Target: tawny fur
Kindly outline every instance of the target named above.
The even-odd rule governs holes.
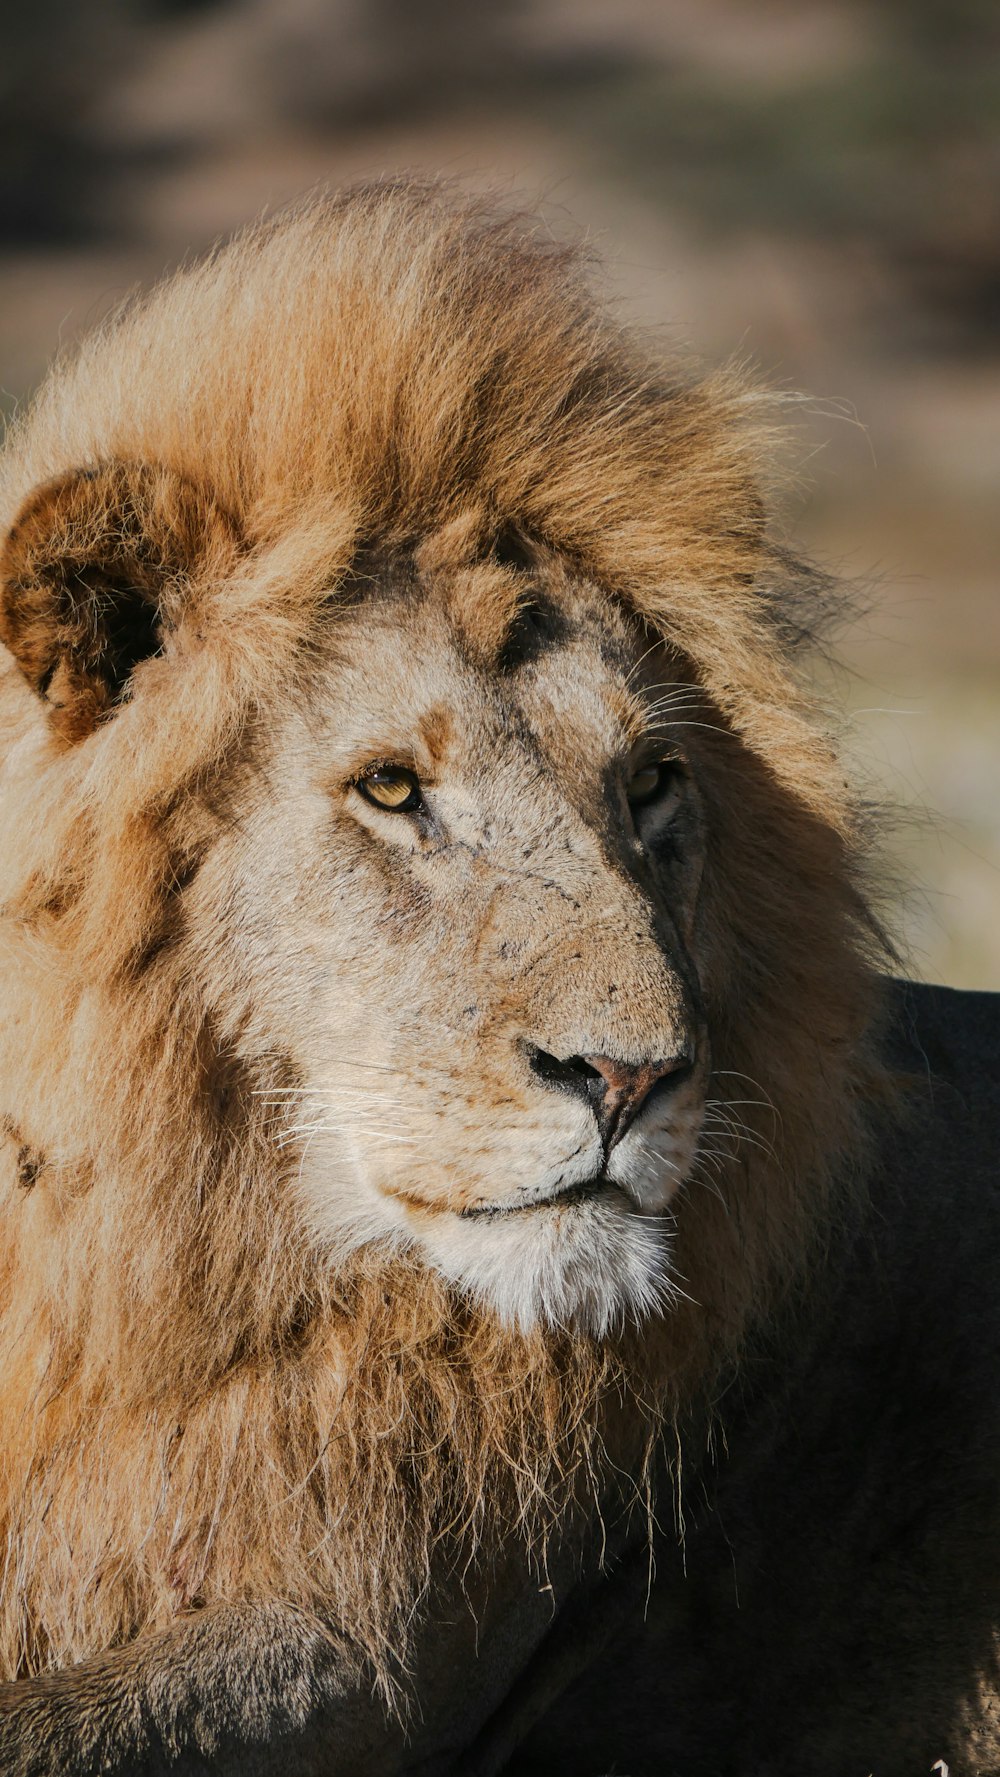
[[[812,582],[762,533],[760,489],[772,454],[772,406],[737,369],[706,376],[646,359],[588,296],[578,262],[534,226],[441,190],[401,184],[315,204],[252,231],[127,309],[54,373],[10,438],[0,473],[0,531],[7,532],[37,487],[84,465],[153,463],[175,482],[136,481],[132,496],[154,532],[175,487],[199,488],[215,518],[210,548],[174,578],[187,629],[178,655],[139,666],[134,699],[80,744],[49,725],[13,666],[2,680],[3,801],[3,1210],[0,1503],[5,1539],[0,1665],[7,1677],[73,1661],[206,1602],[283,1598],[340,1623],[390,1685],[437,1546],[467,1549],[520,1518],[533,1536],[601,1471],[608,1405],[627,1399],[625,1443],[699,1394],[803,1255],[857,1149],[873,1073],[866,1044],[877,939],[862,896],[862,831],[831,746],[798,684],[793,643],[811,621]],[[714,1067],[749,1077],[774,1108],[746,1113],[762,1142],[727,1161],[726,1191],[693,1193],[678,1218],[677,1268],[689,1297],[639,1338],[508,1332],[413,1261],[369,1251],[322,1270],[289,1208],[290,1153],[276,1137],[273,1104],[287,1083],[268,1059],[240,1067],[217,1048],[205,990],[163,955],[155,971],[139,967],[164,925],[172,887],[213,838],[212,792],[308,672],[313,641],[336,616],[336,588],[362,548],[408,549],[452,526],[486,540],[508,521],[541,538],[639,614],[684,660],[728,734],[708,775],[709,857],[701,915]],[[486,647],[499,622],[486,594],[479,619]]]

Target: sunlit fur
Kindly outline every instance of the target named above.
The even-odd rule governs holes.
[[[136,671],[131,701],[90,733],[55,730],[12,662],[2,678],[2,1211],[0,1520],[5,1538],[0,1663],[7,1674],[62,1664],[217,1600],[284,1598],[340,1623],[390,1686],[437,1547],[487,1540],[515,1520],[533,1540],[601,1473],[605,1402],[628,1399],[626,1443],[699,1392],[801,1262],[857,1152],[873,1068],[867,1047],[875,941],[859,884],[861,833],[835,755],[798,683],[791,654],[814,620],[814,584],[761,527],[773,411],[744,375],[651,362],[588,297],[579,264],[538,225],[435,189],[399,184],[314,204],[251,232],[132,306],[55,371],[9,440],[0,473],[0,532],[49,478],[108,461],[157,465],[163,477],[136,485],[145,523],[175,536],[196,521],[211,532],[191,570],[165,592],[176,625],[167,648]],[[672,705],[673,720],[700,722],[706,853],[695,943],[714,1066],[702,1157],[651,1238],[664,1246],[632,1303],[662,1307],[641,1332],[605,1303],[583,1318],[608,1336],[505,1319],[441,1276],[489,1270],[487,1247],[435,1257],[356,1243],[340,1258],[303,1211],[304,1149],[282,1104],[298,1090],[279,1045],[245,1035],[268,1024],[252,953],[204,940],[197,962],[169,942],[176,891],[239,824],[261,742],[287,721],[338,621],[337,589],[363,550],[407,552],[454,527],[486,538],[512,521],[634,612],[683,664],[695,701]],[[493,645],[501,577],[468,575],[464,627]],[[171,515],[173,477],[206,492],[202,517]],[[550,1322],[573,1292],[557,1261],[547,1283]],[[528,1222],[495,1230],[516,1266]],[[117,522],[111,500],[87,519],[95,538]],[[603,1230],[588,1223],[595,1264]]]

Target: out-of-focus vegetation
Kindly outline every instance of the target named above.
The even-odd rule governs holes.
[[[736,351],[757,358],[776,382],[816,397],[794,411],[807,498],[788,520],[805,544],[852,579],[863,612],[841,635],[852,756],[874,792],[903,807],[890,847],[907,889],[893,916],[909,967],[936,979],[1000,987],[1000,603],[997,595],[1000,428],[1000,12],[993,0],[617,0],[491,0],[192,0],[39,0],[5,16],[0,59],[0,381],[8,410],[30,390],[49,354],[141,281],[260,211],[307,189],[410,165],[487,181],[545,203],[554,229],[574,218],[594,234],[624,308],[642,322],[673,327],[709,357]]]

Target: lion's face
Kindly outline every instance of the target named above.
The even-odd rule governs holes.
[[[287,718],[241,786],[241,813],[201,871],[191,898],[213,980],[228,961],[229,1042],[245,1053],[287,1056],[301,1085],[275,1104],[275,1116],[298,1157],[297,1191],[312,1234],[337,1256],[368,1240],[415,1243],[440,1270],[514,1321],[582,1322],[600,1331],[625,1310],[646,1310],[667,1293],[670,1206],[693,1161],[707,1068],[692,937],[700,858],[698,795],[686,750],[676,666],[626,613],[536,551],[529,567],[373,568],[331,625],[327,647]],[[495,634],[483,646],[483,607],[495,611]],[[477,609],[476,634],[463,627],[463,600]]]

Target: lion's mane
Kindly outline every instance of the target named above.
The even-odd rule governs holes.
[[[535,225],[440,188],[401,183],[310,204],[248,233],[127,307],[52,375],[9,439],[0,472],[0,518],[6,531],[36,486],[77,466],[115,461],[160,465],[209,495],[220,518],[210,571],[186,590],[199,622],[183,671],[154,659],[140,669],[142,693],[75,749],[53,734],[13,667],[0,680],[3,751],[2,1238],[0,1517],[5,1542],[0,1665],[7,1676],[71,1661],[214,1600],[283,1598],[340,1623],[389,1685],[436,1546],[470,1549],[502,1521],[521,1520],[536,1540],[570,1497],[599,1484],[609,1415],[643,1446],[649,1422],[698,1396],[801,1260],[856,1152],[874,1072],[867,1042],[877,935],[860,886],[864,835],[831,746],[799,684],[796,651],[815,623],[820,585],[767,536],[760,489],[772,451],[772,405],[738,368],[706,376],[642,355],[588,293],[578,258]],[[745,1077],[751,1133],[679,1207],[676,1254],[685,1299],[655,1328],[597,1345],[579,1336],[505,1332],[413,1261],[370,1251],[322,1272],[289,1209],[290,1150],[275,1138],[280,1065],[224,1052],[213,1031],[210,987],[171,964],[171,905],[227,808],[237,762],[309,664],[311,639],[336,617],[335,586],[364,543],[404,547],[470,511],[538,533],[623,599],[690,661],[719,727],[703,910],[714,962],[707,992],[717,1079]]]

